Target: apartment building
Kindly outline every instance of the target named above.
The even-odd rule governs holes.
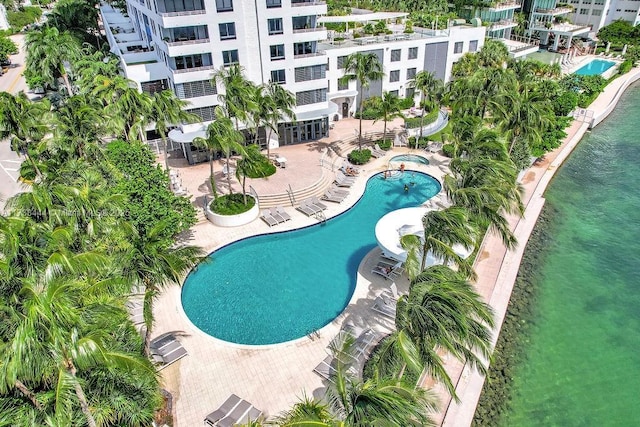
[[[331,121],[347,117],[355,111],[355,82],[345,88],[336,82],[345,73],[338,64],[349,54],[358,51],[376,53],[383,64],[386,76],[383,81],[374,83],[367,96],[380,95],[383,90],[394,91],[400,96],[417,95],[407,90],[407,82],[418,72],[425,69],[435,72],[438,77],[448,80],[453,62],[466,52],[481,49],[485,35],[484,27],[459,26],[442,31],[417,30],[411,34],[404,34],[398,27],[389,35],[356,39],[353,34],[347,34],[339,44],[320,23],[327,11],[324,0],[127,0],[127,17],[106,3],[100,7],[104,30],[112,50],[120,59],[126,76],[138,84],[140,90],[150,93],[169,88],[180,98],[189,102],[188,110],[202,118],[202,123],[185,125],[171,131],[169,136],[175,142],[187,145],[197,136],[203,136],[208,123],[214,119],[214,110],[223,87],[212,87],[210,81],[213,71],[227,65],[240,64],[244,69],[246,77],[255,83],[278,82],[296,96],[296,123],[281,123],[276,144],[291,144],[319,139],[329,134]],[[387,15],[377,13],[357,20],[393,20]]]
[[[629,22],[634,26],[640,23],[640,0],[569,0],[568,3],[574,7],[574,11],[569,16],[572,21],[577,24],[590,26],[594,32],[616,20],[624,20]]]
[[[565,3],[561,3],[556,0],[525,0],[523,6],[523,11],[528,15],[528,35],[539,38],[541,46],[548,46],[551,50],[556,51],[560,48],[570,48],[573,38],[586,36],[592,29],[587,25],[567,23],[565,18],[573,12],[573,8]]]

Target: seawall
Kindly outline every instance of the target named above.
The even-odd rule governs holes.
[[[519,243],[515,249],[507,251],[498,236],[487,235],[482,244],[474,265],[478,278],[476,282],[476,289],[494,309],[496,327],[491,345],[495,347],[506,312],[515,281],[526,245],[545,203],[544,192],[557,170],[568,157],[587,131],[602,122],[614,109],[625,90],[633,83],[640,79],[640,68],[637,67],[610,83],[595,101],[588,108],[590,119],[576,119],[567,130],[567,136],[560,147],[545,156],[545,160],[529,168],[522,178],[524,193],[525,214],[521,217],[509,217],[509,224]],[[441,387],[435,387],[438,394],[442,396],[443,410],[435,419],[441,425],[455,427],[469,426],[472,422],[484,382],[484,377],[474,369],[454,360],[446,367],[454,382],[460,402],[454,402]]]

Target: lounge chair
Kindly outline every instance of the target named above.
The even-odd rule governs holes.
[[[341,203],[346,197],[346,195],[339,195],[330,190],[328,190],[320,199],[336,203]]]
[[[274,218],[278,223],[281,223],[286,222],[286,219],[281,215],[277,212],[275,208],[271,208],[268,210],[273,219]]]
[[[375,144],[375,146],[369,150],[371,150],[371,155],[376,158],[384,157],[385,156],[387,152],[381,149],[378,144]]]
[[[334,357],[332,355],[328,355],[315,367],[313,371],[320,376],[325,379],[331,381],[337,370],[331,365],[334,361]]]
[[[223,427],[231,427],[235,425],[246,415],[247,415],[252,406],[250,403],[242,399],[234,408],[234,409],[216,423],[216,426]]]
[[[310,203],[315,206],[322,210],[325,210],[329,207],[320,201],[316,196],[315,198],[315,196],[310,199]]]
[[[248,423],[250,421],[254,421],[261,417],[263,413],[258,409],[252,406],[246,414],[239,420],[237,424],[240,425],[244,425]]]
[[[404,272],[401,261],[395,264],[396,265],[391,265],[385,262],[380,261],[371,271],[372,273],[380,275],[388,279],[393,280],[397,277]]]
[[[345,197],[349,195],[349,190],[344,189],[339,187],[334,184],[329,189],[329,190],[338,195],[344,195]]]
[[[320,211],[315,207],[313,205],[309,205],[307,201],[308,200],[302,200],[300,204],[296,209],[301,212],[308,216],[312,216],[316,214],[316,213]]]
[[[275,225],[278,225],[279,223],[271,214],[268,209],[263,209],[261,213],[261,214],[260,218],[271,227]]]
[[[341,181],[346,182],[355,183],[356,179],[356,177],[350,176],[345,175],[342,171],[338,170],[336,174],[336,178],[339,178]]]
[[[337,175],[334,181],[335,185],[339,187],[351,187],[354,183],[354,181],[349,177],[344,176],[346,175],[340,174],[338,175]]]
[[[212,426],[229,413],[243,400],[233,393],[220,407],[205,417],[205,424]]]
[[[285,210],[282,206],[279,205],[275,207],[276,212],[283,218],[285,219],[285,221],[291,220],[291,217]]]
[[[378,296],[375,300],[372,309],[377,312],[385,316],[390,318],[395,319],[396,313],[396,305],[391,300]]]
[[[163,369],[178,360],[188,355],[187,351],[173,335],[169,334],[153,340],[150,344],[150,348],[154,361],[161,364],[158,370]]]

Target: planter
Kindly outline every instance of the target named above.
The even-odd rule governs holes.
[[[223,215],[215,213],[209,209],[209,202],[205,208],[205,214],[208,220],[215,225],[223,227],[234,227],[247,224],[258,218],[260,209],[257,199],[255,204],[249,211],[236,215]],[[252,197],[249,194],[248,197]]]

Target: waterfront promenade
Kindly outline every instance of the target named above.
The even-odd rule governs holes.
[[[575,120],[567,130],[567,136],[561,146],[545,156],[543,161],[538,162],[526,171],[521,182],[524,190],[523,201],[526,209],[522,219],[511,215],[509,223],[519,243],[515,250],[507,251],[499,237],[494,235],[486,235],[477,257],[474,267],[478,277],[475,288],[495,310],[497,330],[492,338],[494,347],[499,335],[499,331],[505,316],[511,294],[526,245],[545,203],[544,192],[555,173],[591,127],[600,123],[613,109],[628,86],[640,79],[640,67],[633,70],[610,83],[600,95],[587,109],[594,113],[588,121]],[[442,387],[436,385],[436,390],[442,399],[442,412],[435,418],[441,426],[462,427],[471,424],[484,382],[484,376],[455,360],[446,367],[456,387],[456,393],[460,399],[459,403],[454,402]]]

